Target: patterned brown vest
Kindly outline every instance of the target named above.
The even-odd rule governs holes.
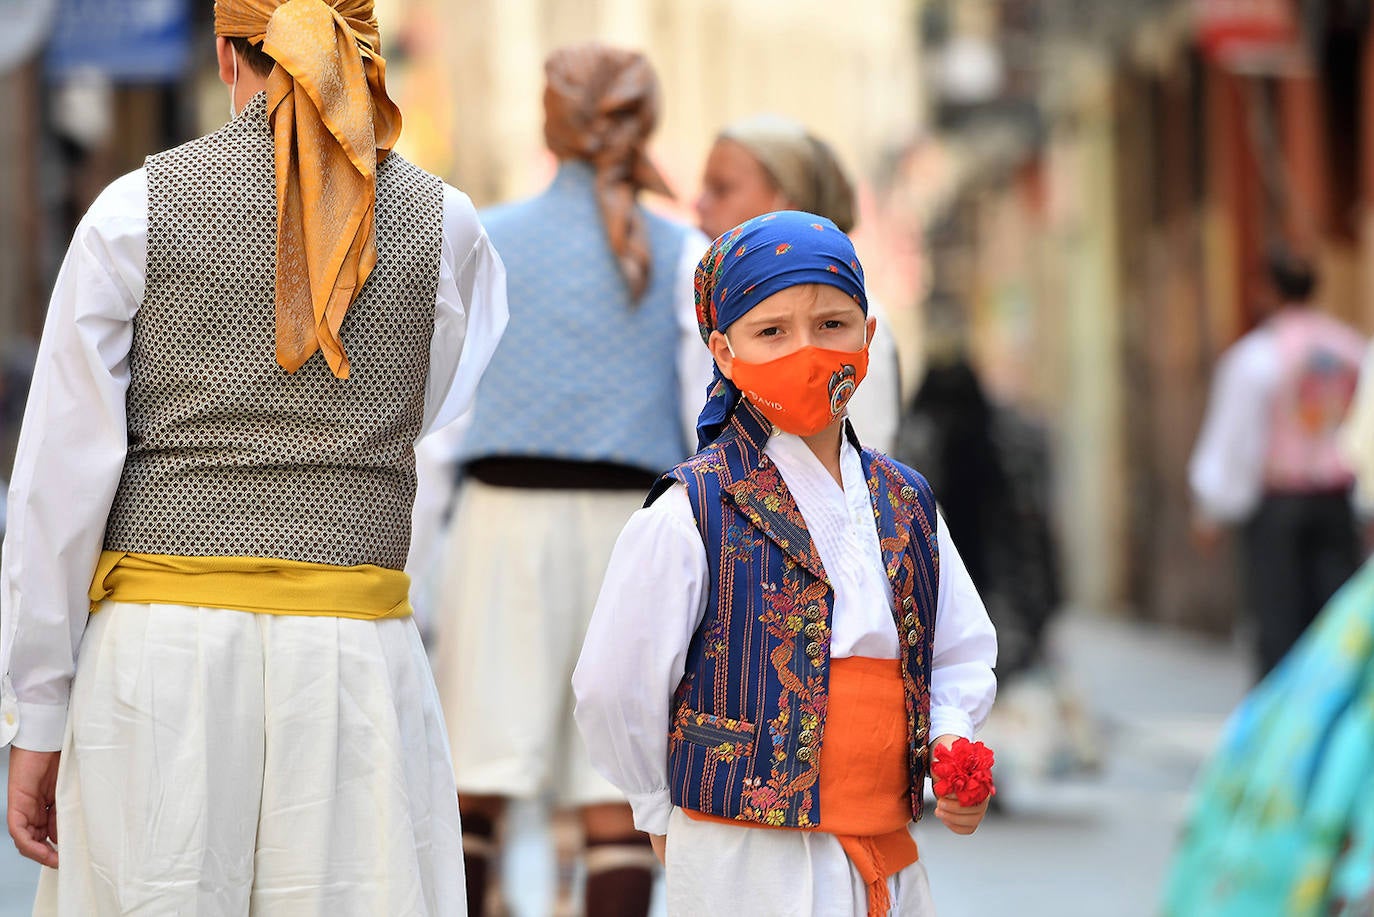
[[[145,297],[134,322],[127,401],[128,453],[105,535],[106,550],[185,556],[241,556],[402,569],[408,552],[415,481],[413,444],[422,425],[442,242],[443,188],[441,181],[392,153],[378,170],[376,212],[378,262],[341,328],[352,367],[349,380],[336,379],[319,352],[293,375],[275,362],[275,278],[276,215],[273,140],[262,94],[224,129],[147,160],[148,235]]]

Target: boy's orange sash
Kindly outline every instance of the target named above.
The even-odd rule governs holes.
[[[834,834],[866,885],[869,917],[884,917],[891,907],[887,879],[918,860],[918,849],[909,831],[910,820],[908,743],[904,688],[898,660],[854,657],[830,660],[829,695],[821,755],[819,792],[823,826],[807,829],[777,828],[684,810],[693,819],[768,830],[807,830]]]

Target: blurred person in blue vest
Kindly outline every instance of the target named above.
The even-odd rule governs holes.
[[[1217,751],[1197,783],[1192,810],[1166,888],[1163,913],[1168,917],[1367,917],[1374,912],[1374,562],[1368,562],[1336,594],[1291,651],[1250,694],[1230,719]],[[1370,350],[1341,444],[1343,455],[1355,474],[1357,499],[1362,507],[1374,506],[1374,349]]]
[[[437,671],[450,731],[461,802],[470,908],[478,914],[488,885],[494,883],[493,839],[507,800],[550,796],[558,806],[580,809],[585,838],[585,903],[588,916],[646,914],[657,864],[646,836],[636,830],[624,795],[595,771],[572,719],[571,677],[615,538],[660,474],[690,454],[697,404],[712,372],[697,338],[692,273],[708,242],[696,229],[653,213],[639,203],[641,192],[670,193],[644,150],[659,113],[657,77],[643,55],[596,44],[560,48],[546,60],[545,137],[560,166],[549,188],[532,198],[483,212],[482,219],[508,270],[510,326],[481,384],[457,453],[464,480],[446,548],[438,605]]]
[[[769,113],[739,120],[720,131],[709,153],[696,206],[701,228],[712,239],[749,219],[772,211],[797,210],[818,214],[831,220],[846,234],[856,225],[858,208],[854,186],[831,146],[791,119]],[[900,420],[900,380],[897,345],[881,304],[869,298],[870,316],[877,319],[876,330],[869,344],[869,370],[865,385],[856,392],[847,409],[866,446],[891,453]]]
[[[1189,467],[1189,480],[1196,504],[1194,538],[1205,553],[1213,552],[1225,525],[1238,529],[1243,587],[1257,630],[1257,663],[1260,676],[1270,671],[1301,635],[1330,596],[1355,571],[1361,556],[1357,524],[1351,501],[1353,472],[1337,446],[1337,434],[1356,388],[1365,337],[1315,306],[1316,275],[1311,265],[1285,250],[1276,250],[1268,257],[1268,271],[1279,306],[1267,319],[1222,354],[1215,373],[1207,412]]]

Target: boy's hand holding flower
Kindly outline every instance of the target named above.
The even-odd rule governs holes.
[[[938,799],[935,816],[956,834],[969,835],[976,830],[986,813],[995,788],[991,774],[994,758],[993,752],[981,743],[971,743],[967,739],[954,735],[942,735],[932,745],[931,777],[934,792]]]

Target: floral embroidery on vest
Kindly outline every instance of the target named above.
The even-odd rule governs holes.
[[[833,591],[805,522],[777,467],[763,452],[771,426],[747,404],[739,410],[720,439],[661,480],[650,500],[677,482],[685,485],[712,569],[707,611],[691,644],[669,731],[669,768],[674,804],[699,811],[772,826],[825,827],[818,797],[821,754],[827,709]],[[922,477],[876,453],[862,453],[884,562],[893,586],[893,617],[902,649],[910,751],[912,817],[920,818],[927,761],[930,662],[938,579],[934,500]]]

